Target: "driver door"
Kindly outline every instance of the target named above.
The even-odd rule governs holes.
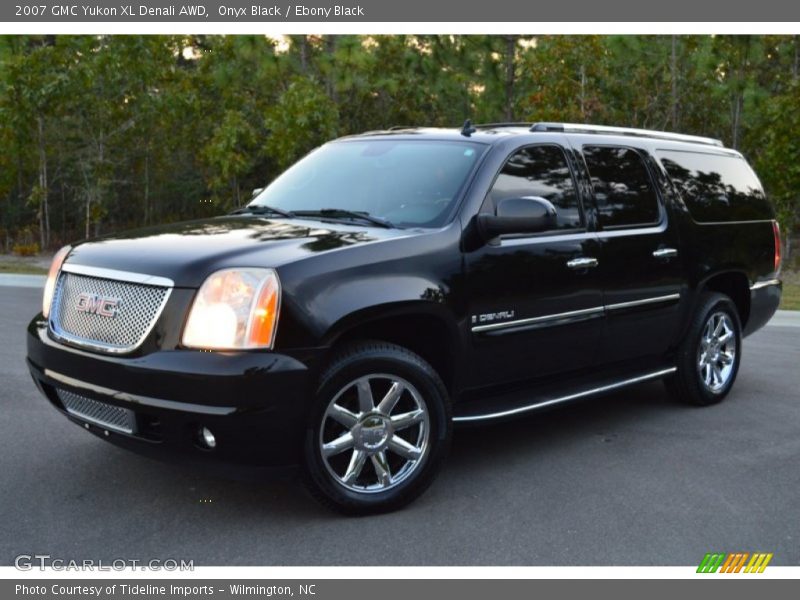
[[[508,383],[585,368],[595,363],[601,340],[603,316],[602,288],[596,267],[600,248],[596,235],[588,230],[570,160],[563,147],[549,143],[528,146],[518,149],[507,159],[484,202],[481,212],[493,212],[498,202],[508,198],[538,196],[550,201],[557,210],[557,224],[554,230],[534,234],[504,235],[466,254],[466,278],[470,305],[469,318],[473,354],[470,387],[481,387],[499,383]]]

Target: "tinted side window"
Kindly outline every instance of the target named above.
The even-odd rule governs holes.
[[[695,221],[705,222],[760,220],[773,218],[773,211],[754,172],[741,157],[701,153],[673,151],[659,151],[658,156],[677,188]]]
[[[557,229],[579,228],[583,226],[579,203],[571,174],[563,151],[560,147],[544,145],[525,148],[511,156],[498,176],[490,193],[490,198],[493,209],[503,199],[531,196],[540,196],[551,202],[557,208],[558,218]]]
[[[658,222],[660,213],[658,198],[643,159],[636,151],[628,148],[587,146],[583,148],[584,157],[590,174],[599,213],[600,222],[605,227],[641,225],[650,225]]]

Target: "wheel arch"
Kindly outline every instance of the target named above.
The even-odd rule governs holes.
[[[698,288],[699,292],[716,292],[724,294],[730,298],[736,306],[742,328],[744,329],[750,316],[751,304],[749,281],[747,276],[744,271],[738,270],[729,270],[727,271],[714,273],[702,281]]]
[[[441,305],[420,301],[365,308],[347,315],[335,323],[324,337],[324,345],[329,348],[326,359],[330,359],[341,347],[352,342],[368,340],[389,342],[404,347],[425,359],[438,373],[452,398],[458,387],[463,345],[455,319]]]

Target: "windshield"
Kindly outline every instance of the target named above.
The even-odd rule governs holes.
[[[383,219],[397,226],[437,227],[443,225],[459,193],[483,148],[480,144],[463,142],[401,140],[359,140],[326,144],[305,157],[281,175],[253,200],[251,206],[263,205],[294,212],[334,209],[363,213]]]

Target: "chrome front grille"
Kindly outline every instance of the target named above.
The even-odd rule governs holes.
[[[85,421],[93,423],[106,429],[132,434],[136,431],[136,421],[134,412],[129,409],[115,406],[94,400],[66,390],[57,389],[56,392],[67,412]]]
[[[115,353],[129,352],[140,346],[155,324],[171,291],[170,287],[118,280],[110,278],[86,275],[65,270],[58,277],[50,318],[50,329],[57,338],[76,345],[104,352]],[[107,310],[97,310],[101,301],[108,301]]]

